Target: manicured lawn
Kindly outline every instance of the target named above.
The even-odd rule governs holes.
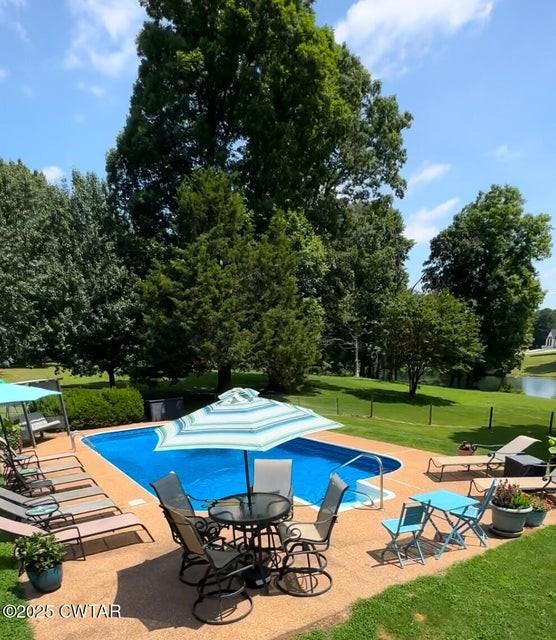
[[[8,604],[13,605],[23,605],[27,602],[21,598],[17,578],[17,564],[13,557],[13,545],[7,542],[0,541],[0,640],[30,640],[33,636],[30,626],[25,619],[9,619],[2,615],[1,608]],[[0,538],[1,541],[6,538]]]
[[[530,435],[544,441],[530,450],[544,459],[546,455],[545,439],[551,411],[556,410],[556,401],[517,394],[456,389],[430,385],[422,385],[416,398],[409,402],[406,384],[383,382],[361,378],[334,376],[311,376],[305,388],[298,393],[287,395],[288,400],[311,408],[331,418],[336,418],[345,425],[345,433],[443,453],[452,453],[462,440],[485,443],[503,443],[520,434]],[[199,376],[191,376],[174,384],[162,382],[152,389],[142,385],[141,390],[146,397],[163,397],[180,395],[186,392],[214,392],[216,374],[210,373]],[[0,369],[0,377],[9,380],[54,376],[54,368],[44,369]],[[257,373],[239,373],[234,376],[233,385],[263,389],[266,383],[265,377]],[[82,378],[62,373],[62,385],[93,387],[108,384],[101,376]],[[490,406],[494,407],[492,429],[487,429]],[[432,408],[432,425],[428,424],[431,404]],[[128,381],[123,377],[118,383],[125,385]],[[372,400],[374,418],[370,418]]]
[[[521,369],[521,374],[550,377],[556,377],[556,351],[547,354],[543,353],[537,353],[525,354]]]
[[[356,603],[349,621],[326,631],[315,631],[303,636],[303,640],[460,640],[466,638],[472,640],[528,640],[532,638],[546,639],[555,637],[556,623],[556,563],[554,553],[556,542],[556,527],[549,527],[454,566],[441,575],[421,578],[402,585],[395,586],[372,598]]]

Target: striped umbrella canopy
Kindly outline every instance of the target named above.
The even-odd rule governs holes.
[[[257,391],[247,388],[234,388],[218,396],[218,401],[183,417],[157,428],[158,442],[154,451],[197,448],[243,449],[247,489],[249,494],[250,488],[247,451],[266,451],[284,442],[315,432],[338,428],[341,424],[325,418],[306,408],[266,398],[260,397]]]

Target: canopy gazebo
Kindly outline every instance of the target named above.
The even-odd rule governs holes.
[[[28,404],[49,396],[59,396],[61,414],[66,432],[71,438],[71,433],[63,397],[60,388],[58,379],[40,379],[19,382],[15,383],[5,383],[0,384],[0,406],[21,406],[23,416],[25,421],[28,438],[33,447],[36,443],[35,434],[29,417]]]

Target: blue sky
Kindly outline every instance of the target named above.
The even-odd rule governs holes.
[[[335,26],[337,39],[347,41],[375,76],[382,78],[384,93],[397,95],[401,107],[413,113],[415,123],[405,137],[409,158],[403,173],[409,184],[407,195],[398,205],[407,223],[407,234],[417,241],[408,265],[412,284],[419,278],[422,263],[428,255],[428,240],[447,224],[460,208],[493,183],[508,183],[518,186],[526,198],[527,211],[552,213],[556,195],[556,129],[552,123],[556,107],[556,2],[547,0],[318,0],[315,5],[319,22]],[[136,0],[0,0],[0,158],[21,159],[35,169],[43,169],[50,180],[58,180],[74,168],[104,172],[104,157],[123,125],[136,69],[134,39],[144,16]],[[556,257],[538,265],[548,305],[556,308]]]

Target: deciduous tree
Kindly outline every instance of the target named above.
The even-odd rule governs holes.
[[[544,297],[534,263],[549,256],[551,251],[550,218],[547,214],[534,215],[524,213],[524,199],[516,187],[495,185],[487,192],[482,192],[455,217],[452,223],[432,240],[430,256],[424,269],[424,282],[427,289],[437,291],[447,290],[460,299],[472,304],[481,322],[480,335],[485,348],[484,361],[474,372],[479,376],[486,370],[505,375],[520,363],[523,350],[531,342],[533,314]]]

